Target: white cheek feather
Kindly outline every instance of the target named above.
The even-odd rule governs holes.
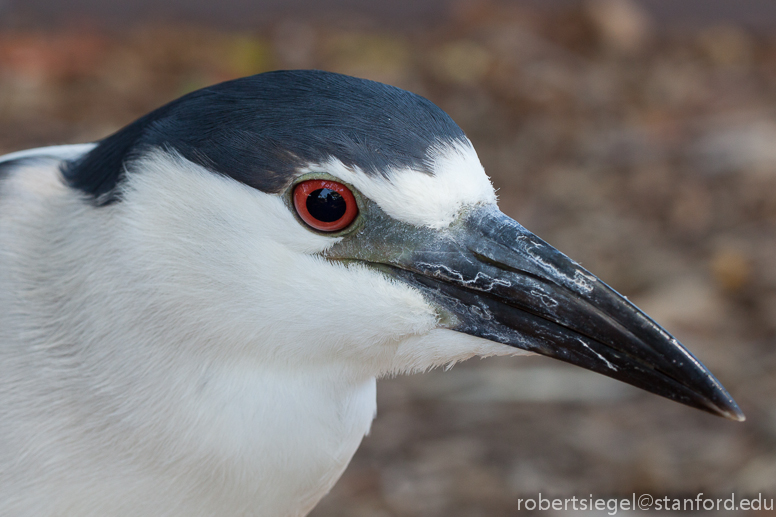
[[[441,366],[451,366],[456,363],[477,356],[481,357],[498,356],[533,355],[525,350],[491,341],[459,332],[440,328],[423,335],[410,337],[403,341],[396,352],[392,369],[389,373],[394,375],[420,373]]]
[[[420,227],[439,229],[449,226],[464,208],[480,204],[492,204],[496,202],[495,191],[481,164],[473,147],[467,139],[466,143],[440,144],[428,150],[427,162],[433,172],[432,175],[413,170],[391,170],[386,177],[366,174],[362,171],[345,165],[334,157],[321,164],[311,164],[302,172],[326,172],[354,186],[364,195],[379,205],[382,210],[394,219]]]
[[[311,232],[298,222],[279,195],[267,194],[212,173],[185,160],[158,153],[135,165],[143,170],[131,174],[123,193],[125,200],[115,208],[122,212],[121,221],[127,221],[129,238],[134,241],[132,265],[153,270],[158,282],[153,290],[160,296],[178,300],[181,313],[197,315],[198,327],[205,327],[216,336],[238,335],[217,349],[225,354],[230,342],[252,345],[250,354],[260,361],[272,356],[290,364],[299,361],[308,364],[315,359],[350,360],[367,375],[374,375],[371,359],[383,360],[382,344],[396,344],[406,336],[426,333],[437,325],[435,313],[418,291],[363,266],[332,263],[317,254],[341,240]]]

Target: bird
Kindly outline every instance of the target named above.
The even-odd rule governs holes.
[[[394,86],[316,69],[269,72],[212,85],[172,101],[97,142],[25,150],[0,157],[0,516],[303,516],[310,512],[344,472],[376,415],[376,379],[449,365],[476,356],[539,354],[570,363],[730,420],[744,420],[744,414],[715,377],[669,333],[605,283],[499,210],[495,191],[466,133],[430,100]]]

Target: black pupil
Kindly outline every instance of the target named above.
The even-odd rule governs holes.
[[[341,219],[344,215],[347,209],[346,202],[338,192],[327,188],[316,190],[309,194],[306,200],[306,206],[310,215],[316,219],[323,222],[333,222]]]

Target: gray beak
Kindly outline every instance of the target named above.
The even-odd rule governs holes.
[[[362,227],[329,250],[326,255],[329,259],[362,262],[418,289],[436,307],[443,325],[451,329],[558,359],[605,375],[687,405],[737,421],[744,421],[744,414],[712,373],[672,336],[630,302],[593,275],[492,206],[476,207],[443,231],[420,228],[395,221],[370,204]]]

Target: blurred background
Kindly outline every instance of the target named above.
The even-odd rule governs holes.
[[[137,0],[0,0],[0,153],[47,144],[84,142],[101,138],[148,111],[187,92],[219,81],[280,68],[319,68],[387,82],[424,95],[450,113],[470,137],[498,190],[502,209],[633,300],[689,347],[718,376],[749,417],[744,424],[726,421],[542,357],[471,360],[448,371],[380,381],[378,419],[340,482],[312,516],[512,516],[519,497],[664,495],[714,497],[776,495],[776,32],[776,4],[770,0],[592,0],[586,1],[314,0]]]

